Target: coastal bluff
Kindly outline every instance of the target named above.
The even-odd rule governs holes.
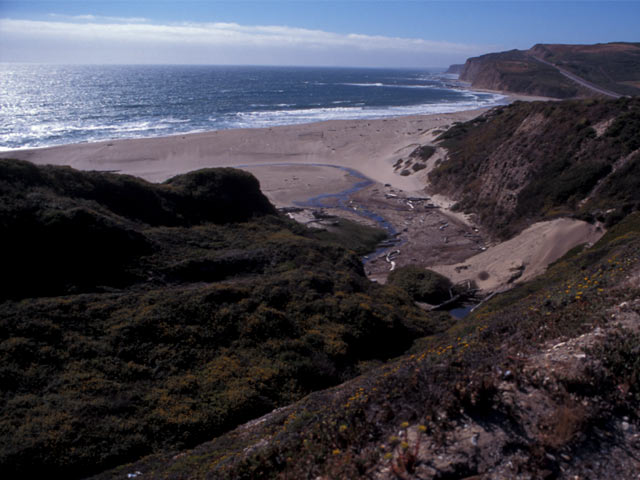
[[[610,96],[631,96],[640,94],[640,43],[619,43],[587,45],[538,44],[528,50],[513,50],[495,53],[469,58],[459,72],[459,79],[470,83],[472,87],[492,90],[562,99],[579,97]]]

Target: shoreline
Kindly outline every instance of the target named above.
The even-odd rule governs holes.
[[[387,183],[407,191],[422,191],[425,185],[420,175],[402,176],[393,171],[393,163],[406,156],[416,147],[433,140],[437,132],[456,122],[469,120],[489,110],[484,108],[443,114],[401,116],[378,119],[338,120],[250,129],[234,129],[146,138],[123,139],[90,143],[71,144],[33,149],[10,150],[0,153],[3,157],[27,160],[37,164],[67,165],[82,170],[107,171],[134,175],[153,182],[161,182],[173,176],[197,169],[211,167],[241,167],[257,175],[266,194],[279,206],[291,206],[293,201],[308,198],[309,190],[317,190],[321,184],[328,185],[341,180],[341,176],[331,175],[315,180],[313,172],[305,171],[303,177],[276,178],[264,169],[257,171],[259,164],[290,163],[299,165],[324,164],[351,168],[379,183]]]

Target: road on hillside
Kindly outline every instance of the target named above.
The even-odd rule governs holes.
[[[563,75],[578,84],[591,90],[604,95],[615,98],[620,98],[624,96],[614,92],[600,87],[566,70],[559,67],[554,64],[536,56],[530,55],[530,57],[539,62],[552,67],[559,71]]]

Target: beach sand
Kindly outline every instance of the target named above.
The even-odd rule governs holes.
[[[291,206],[293,201],[308,199],[310,193],[339,191],[346,183],[357,181],[341,170],[322,167],[309,167],[310,163],[349,167],[382,184],[387,183],[405,191],[421,191],[424,187],[422,176],[403,177],[393,171],[392,165],[398,158],[405,157],[416,147],[433,139],[435,130],[473,118],[486,110],[476,110],[445,114],[400,117],[371,120],[341,120],[258,129],[237,129],[154,138],[119,140],[3,152],[5,157],[27,160],[37,164],[69,165],[77,169],[110,171],[135,175],[153,182],[160,182],[178,174],[205,167],[240,166],[250,171],[260,180],[263,191],[276,206]],[[291,165],[270,168],[257,166],[282,163]]]
[[[549,264],[557,260],[571,249],[579,245],[595,243],[605,232],[601,227],[577,220],[565,218],[535,223],[513,238],[492,247],[458,264],[431,266],[432,269],[446,276],[456,283],[462,282],[468,279],[475,281],[481,291],[495,291],[506,287],[513,283],[525,282],[544,272]]]

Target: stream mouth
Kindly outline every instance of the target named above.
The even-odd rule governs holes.
[[[448,313],[457,319],[463,319],[469,315],[475,306],[476,305],[468,305],[464,306],[459,306],[450,310],[448,310]]]
[[[350,196],[376,183],[356,170],[346,167],[323,164],[310,164],[316,166],[337,168],[360,180],[351,187],[338,193],[328,194],[322,194],[308,199],[304,201],[294,202],[297,206],[311,208],[336,208],[354,213],[364,218],[374,221],[378,226],[386,231],[389,238],[383,242],[385,244],[374,251],[362,257],[363,264],[401,245],[404,241],[397,238],[399,233],[390,222],[378,214],[361,206],[356,206],[349,199]]]
[[[312,163],[286,163],[257,164],[239,165],[235,168],[279,166],[306,166],[335,168],[344,171],[358,180],[355,184],[344,190],[336,193],[322,194],[300,201],[294,201],[293,204],[299,207],[310,208],[336,208],[353,213],[373,221],[381,228],[387,232],[389,238],[383,242],[384,246],[380,247],[362,258],[363,264],[401,245],[404,241],[397,238],[399,233],[390,222],[378,214],[353,203],[349,200],[350,196],[376,183],[358,171],[348,167],[328,164]]]

